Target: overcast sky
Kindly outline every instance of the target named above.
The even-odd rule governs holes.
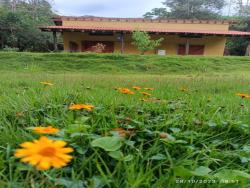
[[[49,0],[52,1],[52,2],[54,9],[58,14],[68,16],[81,16],[88,15],[108,17],[142,17],[145,13],[149,11],[153,8],[156,8],[163,7],[162,2],[165,0],[69,0]],[[226,15],[228,15],[228,8],[226,8],[222,11]],[[231,13],[229,14],[233,14],[234,11],[231,8]],[[248,0],[243,0],[244,3]],[[225,0],[228,2],[231,0]]]
[[[159,7],[163,7],[162,6],[161,2],[164,0],[74,0],[68,1],[70,0],[54,0],[54,8],[58,13],[62,15],[73,16],[78,16],[89,15],[109,17],[140,17],[148,11],[149,11],[153,8]]]

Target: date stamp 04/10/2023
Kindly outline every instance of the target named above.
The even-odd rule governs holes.
[[[238,184],[241,182],[238,180],[222,179],[220,180],[210,180],[194,179],[176,179],[176,184],[219,184],[217,183],[222,184]]]

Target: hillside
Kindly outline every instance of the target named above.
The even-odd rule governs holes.
[[[194,73],[215,73],[223,72],[227,73],[234,72],[245,72],[250,71],[250,57],[201,57],[195,56],[191,57],[175,56],[148,56],[130,55],[108,54],[96,54],[64,53],[26,53],[4,52],[0,52],[0,70],[5,71],[9,71],[13,70],[18,71],[47,71],[51,72],[58,71],[74,71],[87,72],[110,73],[137,73],[160,74],[166,74],[173,73],[177,74]]]

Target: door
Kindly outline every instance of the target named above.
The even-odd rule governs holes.
[[[82,41],[82,51],[84,52],[88,51],[91,52],[108,53],[113,53],[114,51],[114,43],[109,41]]]
[[[188,55],[204,55],[204,51],[205,47],[204,45],[189,45],[189,51]],[[179,45],[178,50],[178,55],[186,55],[186,46],[184,45]]]
[[[69,45],[70,51],[71,52],[78,52],[79,50],[78,44],[75,42],[70,41]]]

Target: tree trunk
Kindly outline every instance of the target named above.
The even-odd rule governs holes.
[[[12,12],[16,12],[16,4],[17,4],[16,0],[12,0],[11,4],[11,8]]]

